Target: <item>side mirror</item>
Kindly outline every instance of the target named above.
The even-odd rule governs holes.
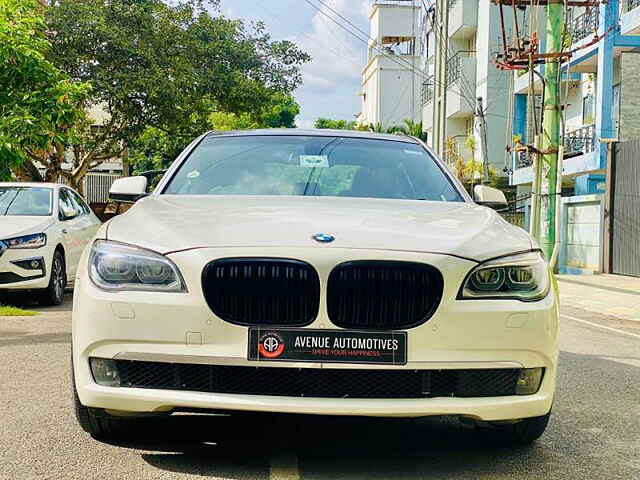
[[[111,200],[122,203],[133,203],[147,195],[146,191],[148,179],[144,176],[135,176],[133,177],[127,177],[118,179],[114,181],[109,191],[109,196]]]
[[[80,212],[74,208],[70,208],[64,205],[61,205],[60,208],[61,213],[63,218],[63,220],[70,220],[79,216]]]
[[[501,190],[483,185],[478,185],[474,187],[474,198],[476,203],[495,209],[507,208],[508,203],[504,194]]]

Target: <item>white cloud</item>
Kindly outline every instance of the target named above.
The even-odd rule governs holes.
[[[361,15],[368,19],[369,16],[372,8],[371,3],[369,0],[361,0],[360,5],[360,7]]]
[[[322,89],[329,89],[334,88],[346,80],[353,80],[359,78],[366,61],[367,49],[366,43],[359,40],[337,25],[317,10],[312,19],[311,29],[308,33],[296,36],[293,40],[311,55],[313,59],[311,63],[304,67],[304,80],[307,85]],[[368,32],[367,15],[369,4],[369,0],[325,0],[327,5],[366,32]],[[326,7],[322,6],[323,13],[332,17],[359,36],[366,36],[349,25]]]

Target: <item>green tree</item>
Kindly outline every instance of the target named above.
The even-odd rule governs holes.
[[[320,117],[315,122],[314,127],[318,129],[326,129],[349,130],[355,130],[357,126],[355,121],[340,120],[336,120]]]
[[[186,146],[185,140],[181,137],[177,137],[155,127],[148,127],[132,141],[129,150],[129,162],[132,174],[138,174],[147,171],[167,168]]]
[[[295,118],[301,109],[291,95],[275,93],[268,102],[258,113],[233,113],[217,111],[209,114],[205,130],[216,130],[223,131],[262,128],[295,128]],[[129,151],[129,161],[134,173],[167,168],[190,141],[189,137],[174,135],[154,127],[147,127],[131,144]]]
[[[35,0],[0,0],[0,178],[9,179],[12,171],[21,179],[39,178],[39,173],[32,161],[49,154],[56,162],[61,162],[65,150],[58,147],[74,140],[77,132],[74,127],[84,116],[82,103],[89,91],[88,83],[74,82],[47,58],[51,46],[45,35],[46,29],[43,14],[43,6]]]
[[[63,174],[77,188],[88,170],[109,159],[121,156],[144,133],[163,131],[171,137],[170,143],[185,143],[208,128],[210,115],[214,112],[226,112],[240,115],[244,112],[261,111],[277,93],[290,94],[301,82],[300,66],[310,58],[290,41],[272,41],[260,23],[248,26],[242,22],[209,13],[200,0],[183,0],[169,3],[162,0],[56,0],[47,8],[46,17],[53,46],[51,60],[75,80],[92,82],[92,102],[85,105],[93,114],[93,118],[78,130],[81,134],[78,140],[65,145],[73,170],[64,172],[46,157],[41,161],[47,168],[47,178]]]
[[[404,119],[404,125],[398,128],[398,132],[410,136],[418,138],[423,141],[427,142],[427,134],[423,130],[423,126],[422,122],[415,122],[409,119]]]
[[[467,159],[460,151],[460,147],[454,137],[448,137],[445,141],[445,153],[448,165],[451,170],[469,192],[472,192],[474,186],[481,177],[483,169],[481,162],[476,162],[474,158],[476,147],[475,138],[471,136],[465,139],[465,146],[471,153],[471,158]]]
[[[258,111],[237,113],[231,112],[219,111],[212,113],[209,117],[209,128],[216,130],[239,130],[261,128],[296,128],[295,119],[300,111],[299,105],[291,95],[277,92],[270,97]]]
[[[275,93],[263,108],[260,115],[260,127],[265,128],[296,128],[295,119],[300,112],[300,106],[291,95],[287,95],[282,93]]]

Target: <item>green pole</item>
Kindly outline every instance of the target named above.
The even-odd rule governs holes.
[[[541,213],[542,226],[540,237],[540,242],[547,259],[551,259],[556,239],[555,222],[557,196],[558,152],[560,144],[561,119],[559,77],[560,60],[556,58],[549,58],[546,63],[545,74],[545,82],[546,86],[545,95],[543,130],[541,141],[541,149],[543,153],[543,171]],[[546,36],[546,53],[558,53],[562,51],[564,31],[564,9],[563,0],[549,0],[547,7]]]

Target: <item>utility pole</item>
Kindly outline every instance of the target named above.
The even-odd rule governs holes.
[[[532,206],[530,231],[540,244],[551,264],[554,265],[559,251],[559,217],[558,213],[559,197],[561,192],[563,145],[561,145],[561,129],[563,112],[560,105],[560,82],[561,64],[569,61],[573,53],[570,48],[564,51],[565,36],[567,32],[566,23],[566,8],[598,8],[607,0],[490,0],[494,4],[499,5],[501,22],[503,51],[497,54],[495,62],[499,69],[508,70],[528,71],[530,75],[530,91],[534,92],[534,75],[540,76],[535,69],[539,65],[545,65],[543,84],[544,99],[542,129],[540,130],[536,121],[536,133],[533,145],[528,144],[524,151],[534,155],[534,168],[535,172],[532,191]],[[546,7],[546,51],[541,53],[537,30],[527,33],[527,25],[518,19],[523,16],[517,11],[529,7],[542,7]],[[509,43],[507,36],[504,9],[512,7],[514,23],[514,38]]]
[[[489,161],[487,147],[487,128],[484,109],[483,104],[483,98],[478,96],[477,100],[476,115],[478,117],[480,130],[481,144],[483,159],[483,179],[482,183],[486,185],[490,183],[489,172]]]
[[[446,118],[447,89],[449,86],[447,83],[448,56],[447,58],[448,46],[448,29],[449,9],[447,0],[436,0],[435,20],[433,26],[435,37],[435,44],[436,52],[434,78],[434,94],[433,101],[434,109],[433,132],[433,148],[438,155],[444,157],[447,137]]]
[[[547,259],[551,259],[556,241],[556,237],[561,232],[556,232],[556,205],[559,200],[558,182],[559,168],[558,161],[560,148],[561,118],[559,72],[561,59],[560,55],[552,56],[562,52],[565,31],[564,14],[565,9],[563,0],[548,0],[546,20],[546,53],[548,57],[544,74],[545,78],[545,93],[543,129],[540,145],[542,156],[543,177],[541,184],[541,214],[539,218],[542,222],[539,240]]]

